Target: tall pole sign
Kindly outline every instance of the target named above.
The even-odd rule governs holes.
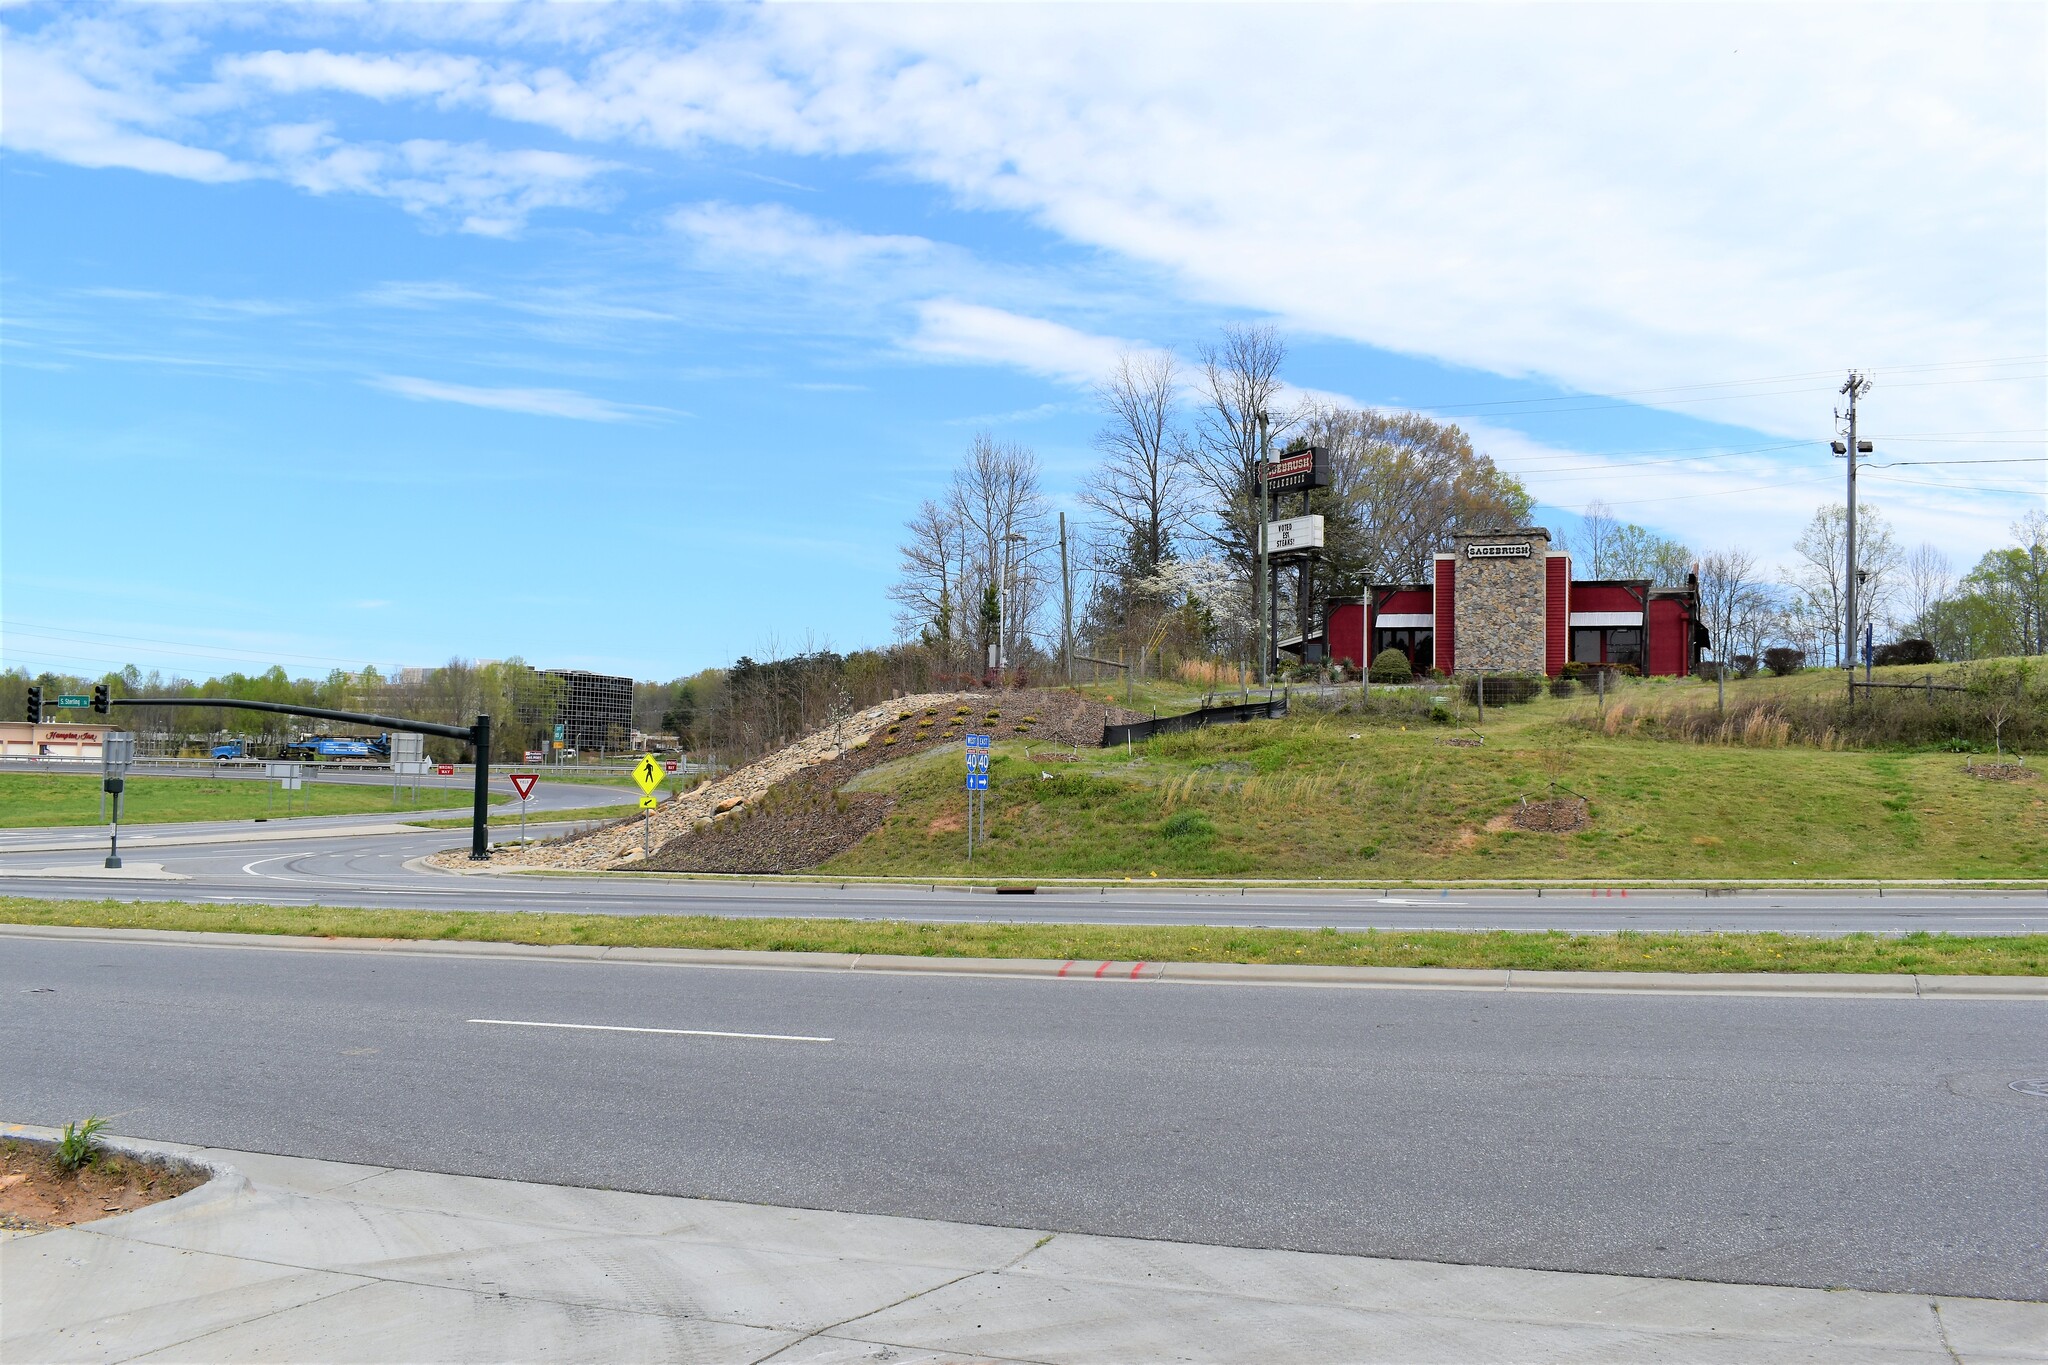
[[[963,738],[966,763],[967,823],[967,858],[971,863],[978,829],[985,836],[985,794],[989,785],[989,769],[992,741],[992,735],[969,733]]]
[[[651,754],[645,754],[633,770],[632,775],[642,794],[639,804],[643,813],[643,858],[651,856],[651,813],[658,804],[658,799],[653,793],[667,775],[662,763]]]

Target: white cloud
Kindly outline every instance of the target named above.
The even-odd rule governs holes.
[[[602,422],[634,421],[659,410],[637,405],[624,405],[571,390],[550,388],[478,387],[448,383],[407,376],[383,375],[368,381],[375,387],[418,401],[435,401],[515,413]]]
[[[858,233],[773,204],[741,206],[717,201],[678,207],[664,219],[670,228],[691,238],[705,254],[718,258],[756,261],[784,268],[837,275],[879,263],[923,260],[934,256],[940,248],[925,237],[902,235],[874,235]]]
[[[146,88],[146,77],[121,69],[116,80],[94,82],[60,49],[6,32],[6,79],[0,86],[0,133],[7,147],[86,167],[129,169],[215,183],[246,179],[260,172],[215,150],[191,145],[141,129],[163,128],[175,122],[170,111]]]
[[[226,56],[216,63],[216,74],[226,82],[258,86],[276,93],[338,91],[381,101],[449,94],[478,83],[484,67],[476,59],[433,53],[417,53],[377,56],[332,53],[323,49],[295,52],[277,50]]]
[[[1086,333],[1055,322],[958,300],[938,299],[917,305],[918,329],[907,342],[911,350],[933,357],[1012,366],[1070,383],[1091,384],[1108,372],[1120,351],[1145,348],[1137,343]]]
[[[390,199],[410,213],[439,222],[453,222],[464,232],[503,237],[519,231],[534,210],[555,207],[594,208],[604,202],[604,192],[591,182],[615,166],[611,163],[573,154],[541,150],[498,150],[477,143],[459,144],[416,138],[393,145],[346,143],[334,135],[328,122],[274,125],[264,131],[262,141],[284,179],[315,194],[352,192]]]

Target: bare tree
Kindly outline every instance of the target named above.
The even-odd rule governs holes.
[[[1078,500],[1107,518],[1131,580],[1150,578],[1171,555],[1174,536],[1186,527],[1193,513],[1192,492],[1177,424],[1178,367],[1172,355],[1160,352],[1124,352],[1108,377],[1094,391],[1106,419],[1094,442],[1103,460],[1083,481]]]
[[[1279,399],[1284,387],[1279,373],[1286,356],[1286,343],[1270,325],[1234,324],[1224,327],[1221,342],[1201,346],[1198,385],[1202,399],[1187,452],[1193,477],[1209,494],[1207,533],[1229,561],[1248,570],[1256,551],[1258,530],[1266,510],[1258,507],[1259,416],[1268,414],[1270,435],[1276,437],[1295,423],[1297,414],[1279,409]]]
[[[906,526],[906,540],[900,547],[899,578],[888,592],[899,608],[897,615],[899,634],[906,638],[925,638],[950,658],[954,641],[964,635],[970,603],[963,601],[966,548],[963,525],[950,504],[926,500]]]
[[[1949,597],[1955,586],[1953,567],[1947,555],[1931,542],[1923,542],[1905,558],[1902,604],[1903,628],[1917,636],[1925,636],[1931,631],[1928,623],[1937,605]]]
[[[1716,659],[1717,705],[1725,703],[1725,673],[1740,621],[1760,613],[1762,594],[1753,555],[1737,548],[1711,552],[1701,560],[1698,573],[1700,610],[1709,630]]]
[[[1568,549],[1589,576],[1596,579],[1609,578],[1616,537],[1622,527],[1603,500],[1595,499],[1587,504],[1581,515],[1578,530],[1567,538]]]
[[[1810,615],[1832,633],[1832,641],[1816,658],[1833,651],[1837,663],[1846,666],[1850,661],[1841,657],[1847,594],[1847,510],[1842,504],[1822,505],[1793,546],[1801,562],[1795,568],[1794,585],[1805,599]],[[1902,559],[1888,524],[1874,505],[1859,505],[1857,530],[1858,570],[1863,576],[1857,596],[1859,619],[1848,632],[1849,638],[1860,640],[1865,625],[1887,614]]]
[[[983,650],[995,643],[1002,658],[1012,657],[1045,599],[1046,584],[1034,556],[1049,543],[1048,504],[1042,490],[1037,456],[1025,446],[995,440],[989,432],[977,434],[947,493],[947,512],[960,525],[967,546],[962,600],[976,603]],[[999,621],[988,610],[1000,602]]]

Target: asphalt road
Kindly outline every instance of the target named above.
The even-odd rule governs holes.
[[[1043,889],[1031,896],[997,896],[941,887],[684,881],[673,879],[459,876],[407,865],[412,859],[463,842],[464,831],[369,832],[368,817],[331,817],[339,837],[308,837],[312,820],[283,831],[241,822],[215,831],[183,826],[133,827],[122,842],[131,877],[106,876],[97,866],[104,849],[100,831],[8,831],[0,834],[0,893],[37,896],[342,905],[389,908],[846,917],[954,921],[991,920],[1128,924],[1202,924],[1285,927],[1709,931],[1773,930],[1817,934],[1925,930],[1977,934],[2048,932],[2048,897],[2037,891],[2016,893],[1849,889],[1828,891],[1474,891],[1290,891],[1229,888]],[[558,829],[534,822],[535,835]]]
[[[2048,1099],[2011,1088],[2048,1079],[2048,1002],[1776,997],[1563,996],[752,970],[0,937],[1,1114],[48,1125],[99,1112],[118,1133],[297,1155],[621,1189],[1168,1239],[1568,1270],[2021,1298],[2048,1296],[2039,1173],[2048,1168]],[[520,1023],[605,1025],[777,1038],[520,1027]]]

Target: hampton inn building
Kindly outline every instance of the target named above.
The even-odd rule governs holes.
[[[1692,672],[1709,640],[1700,620],[1696,577],[1679,587],[1655,586],[1648,580],[1573,580],[1569,554],[1552,548],[1546,528],[1528,527],[1457,534],[1452,552],[1435,555],[1429,583],[1369,585],[1363,599],[1331,609],[1328,621],[1329,652],[1332,658],[1369,661],[1385,648],[1402,649],[1418,672],[1433,667],[1448,673],[1480,671],[1558,675],[1568,662],[1632,666],[1645,675],[1684,675]]]

